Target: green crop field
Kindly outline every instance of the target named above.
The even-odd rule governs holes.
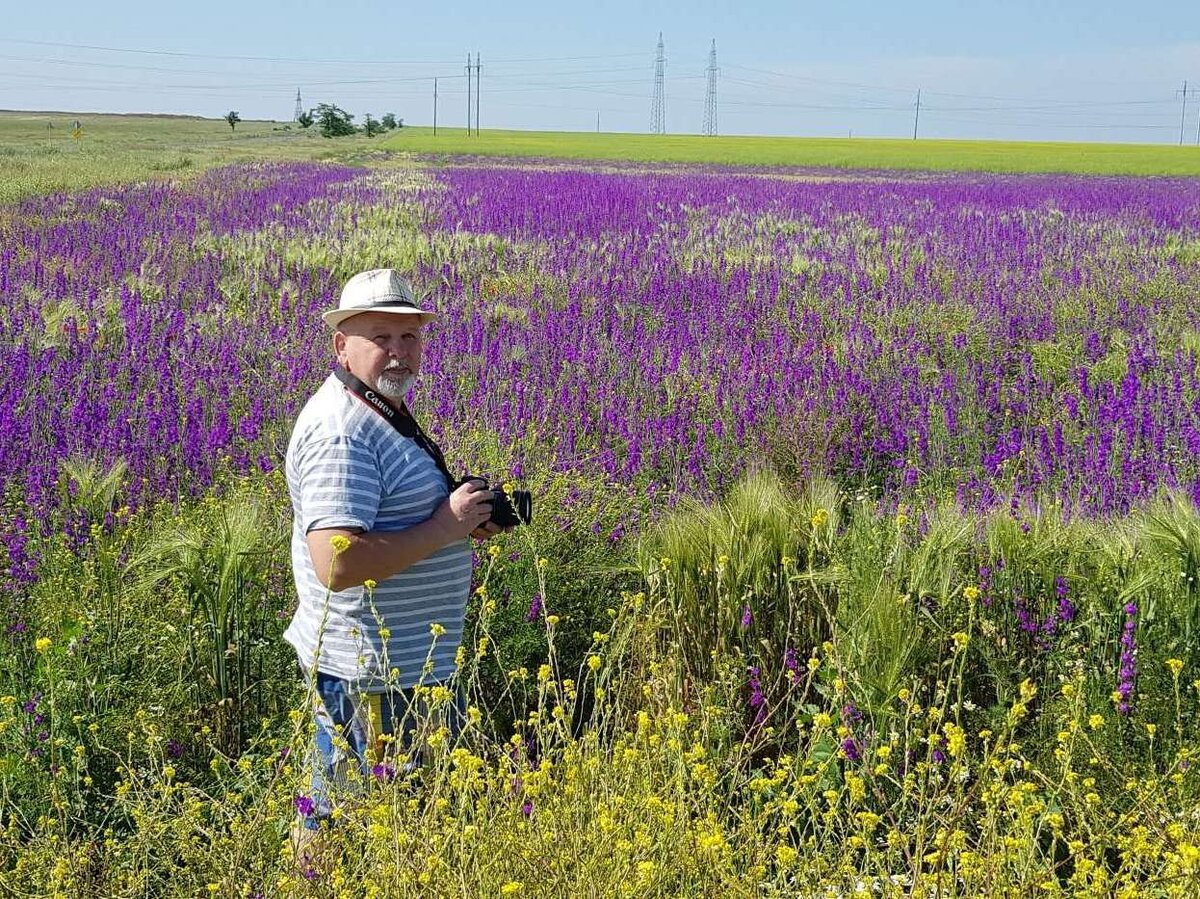
[[[468,137],[464,129],[440,129],[436,137],[429,128],[405,128],[378,141],[382,149],[420,154],[507,156],[704,164],[1013,172],[1065,172],[1112,175],[1200,175],[1200,147],[1191,146],[977,141],[853,139],[817,139],[813,138],[619,134],[484,130],[477,136]]]

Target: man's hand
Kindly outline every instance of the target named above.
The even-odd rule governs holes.
[[[513,527],[502,527],[489,521],[471,532],[470,536],[475,539],[483,541],[497,534],[511,531]]]
[[[452,492],[434,514],[433,518],[445,531],[449,542],[466,537],[485,527],[492,512],[493,492],[482,487],[482,481],[470,480],[465,482]]]

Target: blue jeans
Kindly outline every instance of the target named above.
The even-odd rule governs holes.
[[[465,716],[463,697],[457,690],[449,705],[432,715],[424,697],[414,702],[414,689],[399,689],[381,694],[364,694],[337,677],[317,672],[314,688],[315,744],[310,758],[311,778],[311,796],[296,801],[306,828],[315,829],[332,814],[331,791],[361,792],[363,786],[373,780],[390,780],[398,773],[407,774],[421,765],[423,737],[442,724],[448,727],[452,739],[461,732]],[[395,767],[397,753],[406,756],[400,772]],[[380,740],[380,736],[391,736],[391,741]]]

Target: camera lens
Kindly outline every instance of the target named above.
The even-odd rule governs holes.
[[[508,494],[495,490],[492,505],[492,511],[489,521],[501,527],[509,527],[524,523],[528,524],[532,518],[532,497],[530,491],[515,490]]]

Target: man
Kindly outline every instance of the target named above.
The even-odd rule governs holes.
[[[306,405],[296,423],[287,452],[286,474],[294,515],[291,552],[299,605],[285,634],[314,690],[318,740],[313,761],[313,794],[296,802],[310,832],[331,812],[327,785],[355,768],[366,777],[374,760],[376,773],[388,770],[371,754],[380,732],[404,738],[414,686],[447,680],[453,672],[471,580],[470,535],[484,540],[501,529],[488,522],[493,495],[476,481],[455,487],[440,452],[410,416],[403,400],[420,372],[424,325],[438,317],[417,304],[409,283],[389,268],[355,274],[344,286],[338,308],[322,314],[332,329],[337,367]]]

